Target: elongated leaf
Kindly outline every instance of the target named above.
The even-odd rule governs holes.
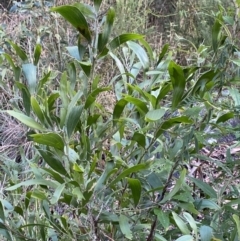
[[[126,41],[131,41],[141,39],[143,38],[143,35],[136,34],[132,33],[126,33],[128,34],[123,34],[116,37],[109,43],[109,49],[106,47],[105,47],[98,57],[101,58],[99,57],[104,57],[109,51],[110,48],[111,52],[112,51],[114,50],[124,43],[128,42]]]
[[[4,208],[1,200],[0,202],[0,216],[1,222],[5,223],[3,222],[5,222],[5,217]]]
[[[68,176],[68,174],[60,160],[57,159],[51,155],[51,153],[43,151],[38,148],[38,150],[40,154],[43,158],[46,163],[56,172],[66,176]]]
[[[77,74],[75,64],[72,62],[73,63],[69,63],[67,67],[69,77],[71,85],[72,90],[74,90],[76,84]]]
[[[24,50],[21,48],[16,44],[11,41],[8,41],[9,44],[13,47],[16,52],[17,55],[21,58],[24,63],[27,63],[28,62],[28,58]]]
[[[55,189],[59,184],[59,183],[51,181],[52,180],[38,179],[29,179],[31,180],[24,181],[14,185],[5,189],[7,191],[11,191],[15,190],[20,187],[25,186],[37,185],[41,185],[48,186]]]
[[[115,17],[115,12],[113,8],[111,6],[108,11],[106,16],[106,20],[104,26],[103,33],[99,35],[98,44],[98,49],[100,53],[106,45],[108,43],[111,32],[113,25]]]
[[[67,46],[66,48],[69,53],[71,56],[72,57],[79,61],[81,61],[81,60],[83,56],[80,56],[78,49],[78,46]]]
[[[189,117],[185,116],[180,116],[182,117],[178,117],[172,118],[164,122],[163,123],[160,127],[156,133],[155,137],[158,138],[165,130],[169,129],[175,125],[180,123],[187,124],[191,124],[192,122],[192,121]]]
[[[131,229],[130,230],[129,220],[126,216],[121,214],[119,218],[119,223],[121,231],[127,239],[132,240],[133,237]]]
[[[222,26],[219,20],[220,19],[216,19],[214,24],[212,28],[212,44],[214,52],[216,52],[218,48],[219,43],[219,39],[221,31],[221,28]]]
[[[58,201],[65,187],[65,183],[64,183],[60,185],[59,185],[56,189],[50,201],[52,205],[53,204],[56,204]]]
[[[138,132],[134,132],[134,136],[133,134],[132,140],[137,142],[138,144],[144,148],[145,148],[146,144],[146,139],[145,135],[142,134]]]
[[[21,68],[17,66],[16,67],[12,59],[9,54],[4,53],[3,55],[4,55],[6,59],[9,63],[12,68],[12,69],[14,73],[15,81],[19,81],[20,80],[21,72]]]
[[[54,11],[59,13],[60,14],[70,23],[87,39],[90,44],[91,40],[91,35],[89,27],[87,22],[84,16],[80,10],[76,7],[74,6],[64,5],[66,6],[62,6],[51,8],[51,11]]]
[[[140,61],[145,71],[149,69],[150,64],[149,59],[146,52],[143,47],[142,47],[138,44],[134,42],[130,41],[128,41],[127,44],[130,49],[134,52]]]
[[[235,108],[236,107],[238,107],[239,109],[240,103],[240,94],[237,88],[232,88],[234,89],[230,89],[230,94],[234,101]]]
[[[161,109],[155,109],[157,110],[152,110],[148,112],[147,113],[145,117],[145,121],[152,122],[159,120],[162,118],[166,111],[167,110]]]
[[[172,213],[174,220],[176,223],[178,227],[181,231],[183,234],[188,235],[190,234],[190,232],[187,226],[181,218],[174,212],[172,212]]]
[[[137,207],[138,204],[141,196],[141,184],[139,180],[138,179],[128,178],[127,177],[128,184],[132,192],[132,194],[134,202],[135,207]]]
[[[221,208],[220,206],[216,204],[217,203],[211,200],[205,199],[198,199],[200,200],[195,200],[194,205],[195,205],[197,210],[202,210],[206,208],[214,210],[220,210]]]
[[[124,109],[128,102],[129,101],[127,101],[124,99],[120,99],[116,104],[114,108],[113,115],[113,123],[115,126],[118,121]]]
[[[69,114],[66,119],[66,124],[68,136],[70,138],[77,125],[79,122],[81,115],[82,114],[83,106],[76,106],[72,108],[70,113]]]
[[[172,107],[172,108],[176,108],[178,106],[182,99],[183,93],[184,95],[186,81],[185,78],[183,70],[181,67],[172,61],[169,64],[169,65],[168,69],[172,84],[173,88]]]
[[[181,173],[180,177],[177,181],[174,187],[171,192],[166,195],[160,202],[160,203],[164,203],[168,201],[169,200],[171,200],[174,195],[179,191],[185,179],[186,173],[186,169],[184,168]]]
[[[94,0],[94,7],[96,10],[98,12],[102,2],[102,0]]]
[[[38,123],[31,118],[21,113],[15,111],[9,110],[7,111],[5,111],[5,112],[14,117],[24,124],[33,129],[36,129],[42,131],[45,129]]]
[[[169,44],[165,44],[163,47],[158,59],[157,63],[157,67],[165,55],[168,50],[169,46]]]
[[[50,146],[51,146],[57,149],[62,150],[64,149],[64,143],[62,137],[60,135],[53,133],[43,133],[41,134],[35,134],[29,135],[33,138],[34,142],[45,145]]]
[[[240,237],[240,223],[239,216],[236,215],[236,214],[232,214],[234,215],[232,216],[235,222],[237,227],[238,237]]]
[[[195,236],[197,236],[198,230],[196,222],[192,216],[190,216],[192,215],[186,212],[183,212],[183,215],[184,217],[188,222],[190,226],[194,232]]]
[[[196,184],[196,186],[197,186],[205,193],[210,197],[213,198],[217,198],[217,194],[215,190],[208,184],[204,182],[199,179],[193,178],[194,177],[190,177],[188,178]]]
[[[92,66],[90,62],[79,62],[80,65],[83,71],[87,77],[90,77],[91,72],[91,68]]]
[[[126,169],[112,181],[109,185],[110,186],[112,186],[118,182],[122,179],[126,177],[130,174],[136,172],[140,172],[138,171],[145,170],[148,166],[149,165],[145,163],[143,164],[139,164],[132,167]]]
[[[228,120],[234,118],[234,113],[233,112],[229,112],[229,113],[224,114],[217,119],[216,123],[226,122]]]
[[[169,213],[165,212],[160,209],[154,209],[154,214],[157,215],[158,221],[161,223],[165,230],[167,230],[169,228],[170,224]]]
[[[110,90],[110,87],[105,87],[101,88],[98,88],[88,95],[84,108],[86,109],[90,107],[95,101],[97,96],[98,96],[99,93]]]
[[[42,111],[37,101],[34,96],[31,96],[31,105],[34,112],[37,116],[39,120],[42,124],[43,126],[44,124],[44,116]]]
[[[91,5],[79,2],[75,3],[74,2],[73,6],[77,7],[80,11],[85,17],[85,18],[94,19],[96,18],[96,12],[95,10]]]
[[[41,45],[40,44],[36,44],[34,52],[34,65],[36,66],[38,63],[40,58],[41,52]]]
[[[148,108],[146,104],[146,103],[139,99],[128,95],[127,95],[123,98],[127,101],[133,104],[137,107],[138,111],[144,115],[148,112]]]
[[[207,226],[203,225],[205,226],[201,226],[199,231],[200,233],[201,241],[211,241],[213,236],[213,231],[211,227]]]
[[[37,83],[37,77],[36,66],[31,63],[27,63],[29,64],[23,64],[22,67],[24,75],[27,81],[28,89],[29,87],[29,92],[32,94],[34,94],[36,89]]]
[[[194,241],[195,240],[193,236],[189,235],[184,235],[175,240],[178,241]]]

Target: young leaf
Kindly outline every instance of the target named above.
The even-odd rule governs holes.
[[[94,7],[96,10],[98,12],[102,2],[102,0],[94,0]]]
[[[123,100],[125,99],[120,99],[116,104],[114,108],[113,115],[113,124],[115,125],[118,121],[124,109],[128,102],[129,101]]]
[[[37,116],[40,122],[44,125],[44,116],[42,111],[37,101],[34,97],[35,96],[31,96],[31,105],[34,112]]]
[[[194,219],[191,215],[192,214],[186,213],[188,212],[183,212],[183,215],[184,217],[188,222],[194,232],[195,236],[196,237],[197,237],[198,231],[197,225],[195,220]]]
[[[62,137],[60,135],[53,133],[43,133],[41,134],[34,134],[30,135],[33,139],[34,142],[45,145],[54,147],[55,148],[59,150],[63,150],[64,148],[64,143]]]
[[[162,49],[161,54],[160,52],[159,57],[157,63],[157,67],[165,55],[168,50],[169,46],[169,44],[165,44]]]
[[[172,101],[172,108],[176,108],[178,106],[182,99],[183,93],[184,95],[186,81],[185,78],[183,70],[181,67],[172,61],[170,61],[168,69],[169,73],[173,88]]]
[[[218,118],[216,122],[217,124],[223,122],[225,122],[230,119],[234,118],[234,113],[233,112],[229,112],[229,113],[224,114]]]
[[[146,104],[146,103],[141,100],[137,98],[131,97],[133,96],[125,95],[124,99],[129,102],[135,105],[139,112],[143,114],[144,115],[148,112],[148,108]]]
[[[238,237],[240,237],[240,225],[239,216],[236,215],[236,214],[232,214],[234,215],[232,216],[235,222],[237,227]]]
[[[219,43],[219,39],[221,31],[221,28],[222,26],[219,20],[220,19],[216,19],[214,24],[212,28],[212,44],[214,52],[216,52],[218,48]]]
[[[22,67],[24,75],[27,81],[27,84],[29,88],[29,92],[32,94],[34,94],[36,89],[37,83],[37,77],[36,66],[31,63],[27,63],[29,64],[23,64]]]
[[[15,50],[17,55],[21,58],[24,63],[27,63],[28,62],[28,58],[24,50],[21,48],[16,44],[15,44],[11,41],[7,41],[14,49]]]
[[[132,237],[132,232],[130,228],[129,220],[126,216],[121,214],[119,218],[119,224],[121,231],[127,239],[132,240],[133,236]]]
[[[87,22],[84,16],[80,10],[77,7],[68,5],[63,5],[65,6],[62,6],[51,8],[51,11],[53,11],[57,12],[61,15],[74,27],[86,38],[89,43],[91,42],[91,35],[89,27]]]
[[[44,131],[44,128],[38,123],[31,118],[23,114],[12,110],[7,110],[9,111],[4,111],[6,112],[10,115],[14,117],[24,124],[33,129],[38,129],[36,130]]]
[[[132,192],[132,194],[134,202],[135,207],[137,207],[138,204],[141,196],[141,184],[139,180],[138,179],[128,178],[127,177],[128,184]]]
[[[106,45],[108,43],[111,32],[115,17],[115,12],[113,8],[111,7],[110,7],[107,13],[103,31],[102,34],[99,35],[98,44],[98,51],[101,52]]]
[[[35,46],[34,55],[34,65],[36,66],[38,63],[40,58],[41,52],[41,46],[42,45],[38,44]]]

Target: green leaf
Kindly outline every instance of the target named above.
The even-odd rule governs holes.
[[[25,186],[37,185],[41,185],[48,186],[55,189],[60,184],[49,180],[41,179],[29,179],[31,180],[24,181],[14,185],[5,189],[7,191],[11,191],[15,190],[20,187]]]
[[[142,134],[138,132],[134,132],[134,136],[133,134],[132,140],[137,142],[138,144],[144,148],[145,148],[146,144],[146,139],[145,135]]]
[[[204,182],[199,179],[193,178],[194,177],[189,177],[190,180],[194,182],[196,186],[197,186],[206,194],[210,197],[213,198],[217,198],[217,194],[215,190],[208,184]]]
[[[33,129],[38,129],[36,130],[44,131],[44,128],[38,123],[31,118],[21,113],[15,111],[9,110],[7,111],[5,111],[5,112],[14,117],[24,124]]]
[[[132,240],[133,237],[132,232],[130,228],[129,220],[126,216],[121,214],[119,218],[119,224],[121,231],[123,234],[127,239]]]
[[[90,107],[95,101],[97,96],[98,96],[99,93],[110,90],[112,88],[108,87],[104,87],[102,88],[98,88],[93,91],[93,92],[88,95],[84,108],[86,109]]]
[[[240,225],[239,216],[238,216],[235,214],[232,215],[232,216],[235,222],[237,227],[238,237],[240,237]]]
[[[31,105],[34,112],[37,116],[39,120],[43,125],[44,123],[44,116],[42,111],[37,101],[34,97],[35,96],[31,96]]]
[[[183,212],[183,216],[187,221],[194,232],[195,236],[197,236],[198,232],[198,230],[196,222],[192,216],[190,216],[192,215],[186,212]]]
[[[207,226],[203,225],[205,226],[201,226],[199,230],[201,239],[201,241],[211,241],[213,236],[213,231],[211,227]]]
[[[157,63],[157,67],[165,55],[168,50],[169,46],[169,44],[165,44],[162,49],[161,54],[160,52],[159,57]]]
[[[63,175],[68,176],[68,174],[60,160],[56,159],[48,150],[48,152],[41,150],[38,148],[37,148],[40,154],[43,158],[44,160],[54,171]]]
[[[132,194],[134,202],[135,207],[137,207],[138,204],[141,196],[141,184],[139,180],[138,179],[128,178],[127,177],[128,184],[132,192]]]
[[[102,34],[99,35],[98,44],[98,49],[100,53],[106,45],[108,43],[111,32],[113,25],[115,17],[115,12],[113,8],[111,6],[108,11],[106,16],[106,20],[104,24],[104,28]]]
[[[220,210],[221,208],[221,207],[217,205],[214,201],[206,199],[198,199],[200,200],[195,200],[194,205],[195,205],[197,210],[202,210],[207,208],[209,209],[216,210]]]
[[[94,7],[96,10],[98,12],[102,2],[102,0],[94,0]]]
[[[149,59],[146,52],[143,47],[142,47],[138,44],[134,42],[130,41],[128,41],[127,44],[130,49],[134,52],[140,61],[145,71],[149,69],[150,64]]]
[[[169,230],[168,229],[170,225],[169,213],[162,211],[161,209],[155,208],[154,210],[154,214],[157,215],[158,221],[161,223],[165,230]]]
[[[77,7],[73,6],[66,5],[62,6],[51,8],[51,11],[53,11],[57,12],[61,15],[74,27],[87,39],[90,44],[91,40],[91,35],[89,27],[87,22],[84,16],[80,10]]]
[[[70,138],[77,125],[78,124],[82,113],[83,107],[84,106],[74,106],[70,111],[70,112],[66,119],[66,124],[68,137]]]
[[[143,35],[136,34],[132,33],[126,33],[128,34],[123,34],[116,37],[109,43],[109,47],[112,52],[114,50],[124,43],[128,42],[126,41],[135,40],[142,39],[143,37]],[[105,47],[98,57],[101,58],[99,57],[104,57],[109,51],[110,50],[106,47]]]
[[[13,70],[14,73],[15,81],[19,81],[20,80],[21,72],[21,68],[17,66],[16,67],[12,59],[9,54],[4,53],[4,55],[7,60],[11,66]]]
[[[59,150],[63,150],[64,148],[64,143],[62,137],[60,135],[53,133],[44,133],[40,134],[34,134],[30,135],[33,139],[34,142],[45,145],[53,147]]]
[[[169,73],[173,88],[172,101],[172,108],[176,108],[179,104],[181,101],[185,90],[185,86],[186,82],[183,70],[181,67],[172,61],[170,61],[168,69]]]
[[[103,185],[107,179],[109,173],[113,170],[115,165],[114,162],[115,161],[110,160],[112,161],[107,161],[105,167],[105,169],[103,173],[97,182],[94,191],[95,189],[95,193],[96,192],[100,191],[103,187]]]
[[[178,227],[181,231],[183,234],[188,235],[190,234],[190,232],[187,226],[181,218],[174,212],[172,212],[172,213],[174,220]]]
[[[65,188],[65,183],[61,184],[56,188],[56,189],[53,194],[52,198],[50,199],[50,203],[52,204],[56,204],[58,201],[62,193]]]
[[[116,104],[113,111],[113,124],[115,125],[118,121],[124,109],[128,102],[129,101],[127,101],[124,99],[120,99]]]
[[[80,56],[79,51],[77,50],[79,50],[78,46],[67,46],[66,48],[72,58],[75,58],[76,60],[81,61],[83,56]]]
[[[163,123],[159,128],[157,132],[156,133],[155,138],[157,139],[165,130],[169,129],[175,125],[182,123],[185,124],[191,124],[192,122],[192,121],[189,117],[185,116],[182,116],[178,117],[172,118],[164,122]]]
[[[220,35],[221,31],[221,28],[222,26],[219,20],[220,19],[216,19],[212,28],[212,44],[214,52],[216,52],[218,50],[219,40]]]
[[[194,241],[195,240],[193,236],[189,235],[184,235],[176,239],[176,241]]]
[[[11,41],[7,41],[14,49],[17,55],[21,58],[24,63],[27,63],[28,62],[28,58],[24,50],[21,48],[16,44],[15,44]]]
[[[146,104],[146,103],[139,99],[128,95],[126,95],[125,94],[124,99],[127,101],[133,104],[137,107],[138,111],[144,115],[148,112],[148,108]]]
[[[233,112],[229,112],[229,113],[224,114],[218,118],[216,122],[217,124],[223,122],[225,122],[230,119],[234,118],[234,113]]]
[[[74,62],[70,63],[67,65],[68,74],[70,81],[71,84],[70,85],[72,89],[73,90],[74,90],[76,83],[77,75],[76,68]]]
[[[92,66],[90,62],[79,62],[80,65],[83,71],[87,77],[90,77],[91,72],[91,68]]]
[[[158,103],[168,94],[171,89],[172,91],[172,84],[168,82],[166,82],[166,84],[165,82],[163,86],[162,86],[156,101],[156,103]]]
[[[154,109],[156,110],[152,110],[148,112],[147,113],[145,117],[145,121],[149,122],[153,122],[161,119],[165,113],[167,111],[163,109]]]
[[[236,107],[238,107],[239,109],[240,103],[240,94],[237,88],[232,88],[234,89],[230,89],[230,94],[234,101],[235,108]]]
[[[5,217],[4,208],[1,200],[0,202],[0,221],[4,223],[5,223]]]
[[[41,52],[41,45],[40,44],[36,44],[34,52],[34,65],[36,66],[38,63],[40,58]]]
[[[148,166],[148,164],[146,163],[142,164],[139,164],[132,167],[126,169],[112,181],[109,185],[110,186],[112,186],[117,183],[122,179],[126,177],[127,176],[132,173],[142,171],[140,170],[145,170]]]
[[[22,67],[24,75],[27,81],[28,89],[29,87],[29,92],[32,94],[34,94],[36,89],[37,83],[37,77],[36,66],[31,63],[26,63],[28,64],[23,64]]]
[[[85,17],[86,18],[95,19],[96,17],[96,12],[95,10],[91,5],[83,3],[77,2],[78,3],[74,3],[73,6],[78,8],[80,11]]]
[[[181,177],[177,180],[175,185],[173,189],[166,195],[165,196],[160,202],[160,203],[164,203],[172,199],[172,198],[180,189],[185,179],[186,173],[186,169],[184,168],[181,173],[180,176]]]

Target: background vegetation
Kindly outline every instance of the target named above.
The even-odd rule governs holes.
[[[168,1],[127,0],[107,1],[96,0],[78,3],[68,0],[50,1],[35,1],[15,2],[2,10],[0,32],[0,89],[1,93],[0,138],[1,187],[0,192],[0,240],[155,240],[200,241],[223,240],[235,241],[240,239],[239,202],[239,99],[239,44],[238,39],[239,1]]]

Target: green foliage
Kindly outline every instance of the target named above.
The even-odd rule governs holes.
[[[2,158],[2,169],[7,170],[0,200],[0,235],[3,240],[80,240],[176,240],[180,241],[193,240],[238,240],[240,236],[238,204],[239,188],[237,182],[238,160],[231,156],[231,151],[238,149],[238,142],[228,148],[224,153],[226,161],[220,161],[216,156],[211,155],[216,147],[209,139],[231,133],[239,134],[238,128],[227,126],[229,120],[239,115],[239,93],[236,86],[238,62],[233,55],[238,52],[221,12],[217,15],[212,30],[212,49],[201,45],[196,51],[206,51],[209,55],[200,66],[197,61],[191,65],[182,67],[173,60],[169,46],[165,45],[157,55],[141,34],[125,33],[111,38],[115,17],[114,9],[110,8],[101,22],[98,13],[101,8],[101,1],[94,1],[94,7],[80,3],[51,8],[51,12],[57,12],[79,32],[77,45],[66,48],[71,57],[71,61],[60,75],[59,80],[54,70],[37,73],[37,66],[41,58],[41,46],[36,43],[33,62],[21,47],[10,41],[9,43],[20,59],[17,63],[13,54],[1,53],[1,60],[9,64],[13,72],[15,94],[19,99],[19,103],[12,101],[12,110],[2,110],[1,115],[9,115],[29,128],[27,138],[32,141],[32,155],[27,155],[20,149],[20,156],[26,170],[11,172],[10,163]],[[107,87],[101,87],[98,68],[111,57],[119,70],[119,74],[112,76]],[[110,90],[115,90],[116,102],[106,121],[101,114],[107,112],[97,97]],[[220,176],[210,175],[205,179],[203,173],[209,169],[217,172]],[[90,21],[94,21],[93,32],[90,26]],[[228,90],[226,95],[221,94],[224,89]]]

